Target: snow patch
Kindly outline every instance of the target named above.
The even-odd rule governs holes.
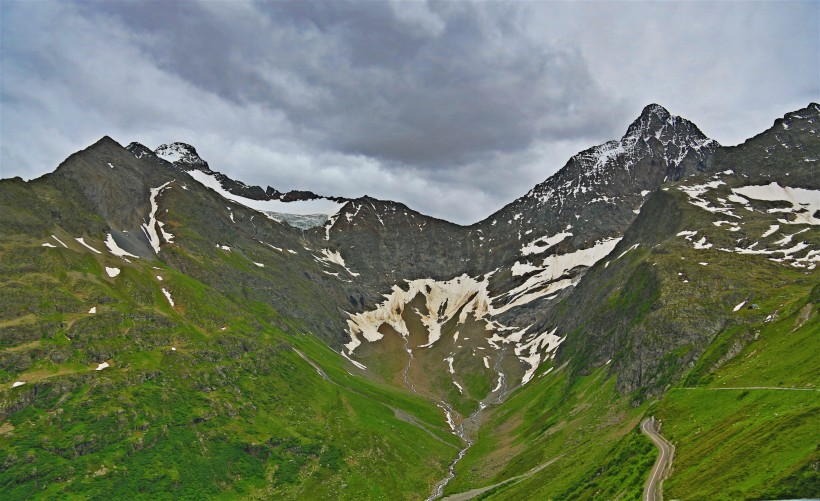
[[[106,236],[105,244],[111,254],[119,257],[123,257],[127,256],[129,257],[138,258],[138,256],[129,253],[118,246],[114,239],[112,234],[110,233]]]
[[[12,385],[11,387],[14,388],[21,386],[26,384],[26,382],[22,381],[15,381]]]
[[[746,303],[746,301],[744,301],[740,303],[733,308],[733,312],[736,312],[740,310]]]
[[[765,201],[786,201],[791,203],[793,207],[789,210],[794,216],[794,220],[779,219],[778,222],[782,224],[799,224],[820,225],[820,219],[814,217],[815,212],[820,211],[820,190],[814,190],[801,188],[781,187],[776,181],[766,185],[753,185],[732,189],[734,193],[750,199]]]
[[[99,371],[104,369],[110,367],[110,364],[107,362],[101,362],[103,363],[99,363],[97,367],[96,366],[95,371]]]
[[[56,246],[50,243],[47,242],[42,244],[43,247],[56,248],[57,248]]]
[[[565,339],[555,335],[557,328],[551,331],[547,331],[535,336],[527,342],[515,348],[515,353],[521,360],[529,365],[529,369],[525,373],[522,379],[522,386],[530,381],[539,367],[542,360],[541,353],[543,350],[545,359],[554,354],[558,347]]]
[[[174,307],[175,303],[169,291],[164,288],[161,288],[162,292],[172,307]]]
[[[328,249],[322,249],[322,256],[318,256],[314,255],[314,258],[321,263],[326,264],[335,264],[340,266],[346,270],[351,276],[356,277],[361,274],[353,272],[347,267],[343,258],[338,251],[331,251]]]
[[[97,312],[97,308],[96,306],[89,309],[88,314],[96,314]]]
[[[551,247],[562,241],[566,238],[574,234],[567,232],[561,232],[552,236],[543,236],[536,239],[523,247],[522,246],[521,252],[524,256],[543,253]]]
[[[156,253],[160,253],[160,238],[157,232],[157,224],[156,213],[158,206],[156,198],[170,183],[170,181],[158,187],[149,189],[150,195],[149,199],[150,201],[151,209],[148,216],[148,222],[143,224],[142,228],[151,246]]]
[[[528,262],[522,263],[516,261],[512,267],[511,270],[513,276],[522,276],[528,273],[535,271],[540,271],[542,268],[533,265]]]
[[[98,254],[101,254],[101,252],[92,247],[85,242],[83,237],[78,237],[80,238],[75,238],[75,240],[85,247],[94,252]]]
[[[119,268],[113,267],[105,267],[105,270],[109,277],[113,278],[119,275],[121,271]]]
[[[235,202],[257,211],[264,213],[267,217],[272,218],[270,213],[275,213],[301,215],[325,215],[329,217],[337,213],[347,202],[340,203],[325,199],[285,202],[278,200],[254,200],[236,195],[225,190],[215,176],[198,170],[192,170],[187,173],[204,186],[213,190],[224,198]]]
[[[768,230],[761,235],[761,238],[764,238],[770,236],[780,228],[780,225],[776,224],[770,226]]]
[[[443,360],[448,363],[448,370],[451,375],[455,375],[455,373],[453,365],[454,359],[453,354],[449,354],[451,355]]]
[[[345,358],[349,361],[355,366],[361,370],[367,370],[366,366],[365,365],[353,360],[342,350],[340,352],[344,358]]]

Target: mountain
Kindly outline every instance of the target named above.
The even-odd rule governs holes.
[[[0,253],[1,257],[0,360],[0,487],[9,499],[35,496],[365,498],[419,497],[482,488],[488,498],[629,498],[640,493],[654,457],[653,444],[636,432],[643,416],[657,415],[677,450],[666,488],[671,496],[687,498],[818,496],[817,410],[818,262],[820,258],[820,183],[818,175],[820,106],[815,103],[775,121],[773,127],[736,147],[722,147],[690,122],[653,103],[628,127],[623,137],[577,153],[558,172],[486,219],[466,227],[427,216],[398,203],[365,197],[354,199],[249,185],[213,170],[191,145],[170,142],[153,150],[136,142],[124,147],[107,137],[66,159],[54,172],[26,183],[18,178],[0,181]]]

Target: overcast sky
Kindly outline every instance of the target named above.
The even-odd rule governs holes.
[[[67,156],[108,134],[123,145],[136,140],[152,148],[169,141],[191,142],[214,169],[251,184],[353,197],[365,195],[400,201],[421,212],[464,224],[478,221],[546,179],[578,151],[621,136],[647,103],[656,102],[696,123],[710,137],[730,146],[768,128],[774,119],[820,98],[820,2],[555,3],[551,2],[233,2],[60,2],[0,0],[0,177],[34,178],[51,171]]]

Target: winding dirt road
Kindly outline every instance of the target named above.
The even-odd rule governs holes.
[[[674,454],[674,447],[659,434],[655,427],[656,422],[654,416],[644,420],[641,424],[641,431],[650,438],[659,450],[659,454],[644,487],[643,496],[643,501],[662,501],[663,497],[662,492],[662,483],[664,478],[668,472],[671,465]]]

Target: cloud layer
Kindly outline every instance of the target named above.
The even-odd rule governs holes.
[[[401,2],[139,2],[62,3],[4,1],[1,5],[0,175],[32,178],[52,170],[64,157],[107,134],[124,143],[137,140],[151,146],[177,140],[193,143],[213,168],[250,183],[348,196],[368,195],[401,201],[423,212],[464,224],[481,219],[555,172],[574,152],[620,135],[645,104],[656,101],[698,123],[708,135],[731,145],[767,127],[775,117],[817,99],[819,92],[818,3],[624,4]]]

